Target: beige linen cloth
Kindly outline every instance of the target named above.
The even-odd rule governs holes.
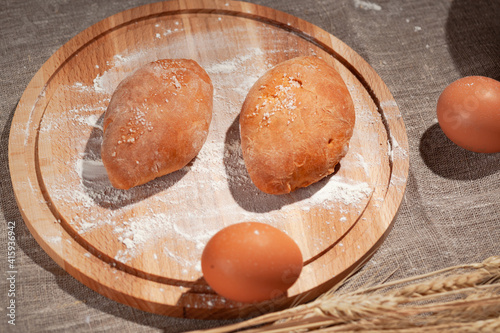
[[[500,2],[496,0],[372,0],[368,1],[354,0],[256,0],[252,2],[286,12],[313,23],[342,40],[370,63],[388,86],[399,106],[406,126],[409,142],[410,169],[406,194],[393,229],[380,249],[359,273],[360,281],[376,272],[382,276],[397,269],[390,279],[397,279],[457,264],[481,261],[489,256],[500,254],[500,154],[475,154],[457,147],[444,136],[436,121],[435,106],[440,92],[452,81],[467,75],[484,75],[500,80]],[[41,249],[24,224],[14,198],[8,164],[8,142],[10,126],[16,106],[24,90],[35,73],[54,52],[71,38],[89,26],[118,12],[151,2],[145,0],[2,0],[0,11],[0,220],[0,251],[2,275],[0,279],[0,332],[177,332],[223,325],[222,321],[204,321],[173,318],[147,313],[112,301],[86,287],[65,272]],[[16,326],[8,325],[7,226],[13,220],[16,224]]]

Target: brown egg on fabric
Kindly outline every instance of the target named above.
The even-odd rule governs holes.
[[[251,303],[263,301],[284,295],[289,288],[295,283],[299,276],[303,265],[303,260],[301,252],[297,244],[287,234],[276,228],[263,223],[255,222],[243,222],[226,227],[213,236],[207,244],[202,254],[201,263],[204,278],[211,288],[220,295],[228,299],[239,302]]]
[[[469,76],[457,80],[446,87],[441,94],[438,100],[437,107],[437,115],[439,124],[446,136],[457,145],[470,151],[482,153],[491,153],[500,152],[500,82],[490,78],[479,76]]]

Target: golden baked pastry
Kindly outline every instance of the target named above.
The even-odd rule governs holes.
[[[348,90],[340,74],[323,60],[312,56],[292,58],[279,64],[264,74],[250,89],[242,107],[239,121],[243,158],[251,180],[262,191],[271,194],[285,194],[318,181],[333,172],[338,162],[347,153],[355,122],[354,105]]]
[[[101,153],[102,160],[112,185],[120,189],[126,189],[146,183],[153,179],[183,168],[197,155],[206,140],[212,116],[213,94],[212,82],[204,69],[193,60],[181,59],[163,59],[148,64],[140,68],[121,82],[113,94],[109,105],[104,116],[103,127],[104,132]]]

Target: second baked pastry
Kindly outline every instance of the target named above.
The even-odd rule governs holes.
[[[347,153],[355,122],[354,106],[348,90],[340,74],[323,60],[312,56],[292,58],[279,64],[267,72],[253,85],[244,102],[240,116],[240,130],[243,158],[250,177],[255,185],[264,192],[271,194],[285,194],[318,181],[333,172],[338,162]]]

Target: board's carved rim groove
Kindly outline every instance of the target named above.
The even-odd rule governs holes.
[[[62,52],[62,48],[58,49],[44,64],[50,63],[54,69],[49,73],[44,73],[48,76],[44,82],[46,84],[38,90],[34,85],[34,81],[42,76],[43,66],[29,84],[25,92],[30,88],[39,92],[38,97],[33,104],[31,114],[43,107],[38,123],[30,125],[31,129],[35,128],[35,135],[31,130],[28,137],[35,137],[30,146],[26,146],[25,153],[32,154],[34,149],[35,171],[40,193],[45,199],[51,202],[41,176],[38,146],[39,130],[46,109],[52,97],[45,95],[52,80],[66,64],[89,45],[109,34],[133,23],[170,15],[195,14],[212,14],[234,16],[254,20],[271,25],[292,33],[318,47],[332,56],[351,72],[364,88],[374,103],[380,116],[386,132],[389,144],[393,146],[392,130],[381,103],[377,92],[370,85],[363,75],[349,61],[334,50],[330,44],[332,35],[318,27],[308,22],[283,12],[272,9],[273,18],[267,11],[267,7],[240,2],[231,2],[231,6],[241,5],[240,10],[214,7],[206,8],[172,8],[182,3],[175,1],[156,3],[130,9],[107,18],[91,26],[78,34],[65,44],[73,47],[70,54],[57,64],[56,56]],[[192,287],[200,283],[161,277],[156,277],[148,273],[143,273],[127,265],[116,261],[103,253],[97,253],[93,246],[86,243],[67,222],[61,224],[64,230],[81,246],[100,259],[106,258],[105,262],[139,278],[176,286]],[[296,22],[298,26],[306,26],[308,31],[311,27],[321,32],[321,37],[313,36],[302,30],[279,20],[277,14]],[[393,189],[391,182],[394,170],[394,164],[392,159],[388,157],[390,169],[385,193],[386,197]],[[139,16],[141,8],[148,6],[157,10],[157,5],[162,5],[162,9],[149,15]],[[104,21],[109,25],[118,14],[124,15],[124,21],[112,26],[104,26]],[[51,203],[47,207],[56,219],[60,216]],[[102,30],[79,46],[78,42],[92,34],[96,30]],[[401,162],[400,168],[408,174],[408,162]],[[389,228],[380,236],[380,240],[385,238],[392,226],[391,222]],[[364,61],[361,57],[347,47],[348,51]],[[197,3],[189,0],[183,2],[189,7],[191,3]],[[371,196],[362,213],[370,206]],[[242,11],[244,6],[251,6],[247,12]],[[15,112],[23,108],[19,102]],[[397,207],[402,200],[403,194],[398,198]],[[399,125],[404,126],[402,119],[398,119]],[[361,215],[349,230],[354,228]],[[184,316],[189,317],[186,312],[182,306]],[[403,146],[407,148],[407,137]],[[327,253],[331,246],[322,252]],[[18,205],[22,206],[16,195]],[[164,305],[170,307],[178,307],[175,305]],[[137,295],[126,295],[133,298]],[[24,93],[20,100],[24,101]],[[308,260],[313,261],[315,256]],[[233,310],[228,309],[228,314]],[[400,111],[396,104],[395,108]],[[264,13],[262,17],[261,9]],[[93,279],[90,275],[88,278]]]
[[[153,14],[130,20],[117,25],[99,34],[81,46],[61,63],[47,81],[47,86],[49,86],[51,81],[66,64],[83,50],[105,36],[113,32],[121,29],[137,22],[146,21],[155,18],[172,15],[195,14],[213,14],[235,16],[255,20],[269,24],[293,33],[299,37],[317,46],[335,58],[352,73],[359,80],[370,96],[380,111],[380,102],[361,74],[346,59],[342,57],[334,50],[314,37],[306,34],[298,29],[278,21],[268,19],[264,19],[258,15],[233,11],[216,10],[206,9],[181,9],[179,10],[167,11]],[[199,283],[165,277],[141,271],[131,266],[116,260],[103,252],[97,249],[83,238],[78,233],[64,218],[57,210],[49,195],[39,170],[38,149],[38,140],[39,132],[37,129],[35,141],[35,160],[38,182],[45,200],[51,202],[49,208],[54,216],[61,221],[61,224],[66,232],[85,249],[105,262],[129,274],[145,279],[176,286],[191,287],[199,286]],[[340,238],[323,250],[307,260],[304,264],[305,266],[325,254],[344,238],[347,233],[354,227],[361,217],[362,213],[353,224]],[[43,120],[45,110],[50,103],[52,95],[48,99],[41,117],[40,122]],[[389,133],[390,129],[385,121],[383,121],[385,129]],[[390,173],[392,176],[392,162],[389,158]],[[365,211],[371,198],[370,198],[362,212]],[[389,186],[390,180],[390,176],[387,183]],[[391,139],[390,134],[387,139]]]

